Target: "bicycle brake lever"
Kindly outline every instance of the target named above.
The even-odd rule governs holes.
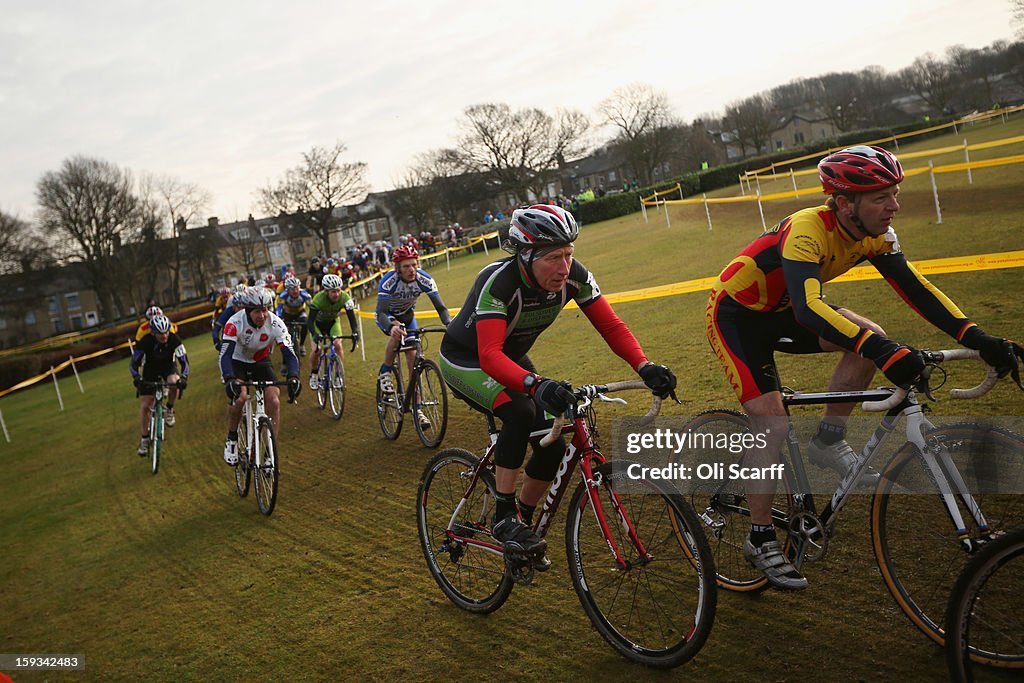
[[[618,397],[610,397],[603,394],[598,394],[599,399],[604,402],[612,402],[616,403],[627,404],[627,402],[624,398]]]
[[[929,384],[929,380],[933,371],[938,366],[931,364],[927,364],[921,374],[921,380],[918,384],[917,389],[926,395],[929,401],[937,401],[936,397],[932,394]]]

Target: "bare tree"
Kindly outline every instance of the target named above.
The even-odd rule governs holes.
[[[411,221],[412,225],[422,229],[430,229],[436,210],[436,198],[431,183],[432,179],[428,171],[421,166],[417,165],[407,170],[403,178],[395,184],[396,188],[391,197],[392,208],[400,222],[407,218]]]
[[[210,192],[193,183],[189,183],[171,175],[158,175],[150,178],[148,184],[159,199],[164,215],[168,219],[175,239],[172,265],[173,282],[172,287],[176,299],[181,299],[180,276],[182,260],[181,240],[184,232],[208,207],[213,199]]]
[[[722,123],[733,130],[741,147],[742,152],[746,157],[748,148],[755,154],[767,151],[777,116],[767,95],[758,94],[728,106]]]
[[[132,173],[104,160],[79,155],[63,161],[60,170],[45,173],[38,182],[36,194],[40,209],[40,225],[53,240],[60,257],[83,261],[99,301],[102,319],[110,322],[125,310],[114,304],[118,298],[118,255],[122,242],[131,239],[138,230],[139,202],[133,192]]]
[[[339,220],[334,214],[335,209],[364,198],[369,188],[365,178],[367,166],[364,162],[343,163],[339,160],[348,148],[339,142],[330,148],[316,146],[302,155],[304,163],[287,171],[284,178],[275,186],[269,186],[259,190],[260,205],[270,215],[288,214],[294,223],[320,239],[325,255],[331,252],[329,237],[339,224]]]
[[[484,104],[467,107],[459,124],[463,132],[458,147],[467,170],[488,173],[499,183],[501,189],[509,191],[520,201],[544,196],[550,179],[560,163],[568,157],[581,153],[583,149],[582,139],[589,127],[589,121],[581,112],[571,110],[558,111],[554,117],[535,107],[514,111],[507,104]]]
[[[1018,38],[1024,39],[1024,0],[1009,0],[1013,16],[1013,22],[1017,25],[1016,34]]]
[[[672,111],[667,95],[645,84],[631,84],[617,89],[597,106],[604,122],[614,126],[617,131],[616,140],[628,167],[634,177],[639,177],[645,185],[653,181],[656,169],[671,161],[680,148],[679,123]]]
[[[918,58],[908,67],[902,70],[899,74],[903,84],[928,104],[935,113],[943,114],[950,110],[955,92],[955,82],[948,64],[935,58],[934,54],[928,53]]]
[[[15,216],[0,211],[0,274],[26,273],[52,265],[55,259],[43,235],[31,225]]]
[[[180,254],[183,262],[191,271],[197,292],[205,292],[213,285],[212,278],[220,269],[219,250],[213,242],[216,238],[216,229],[197,228],[180,232]]]
[[[872,103],[864,92],[860,76],[852,72],[833,72],[817,77],[821,87],[821,103],[823,112],[835,128],[841,131],[850,131],[863,124],[868,118],[865,112],[871,107]]]

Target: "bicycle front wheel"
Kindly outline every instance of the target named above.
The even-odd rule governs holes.
[[[279,466],[279,456],[276,441],[269,418],[261,418],[259,426],[260,452],[255,468],[255,490],[258,508],[263,515],[268,516],[273,512],[276,503],[278,492]]]
[[[162,405],[158,402],[154,407],[151,422],[151,438],[150,442],[151,460],[151,471],[153,475],[158,474],[164,425]]]
[[[1024,495],[993,492],[989,484],[979,487],[978,482],[1021,481],[1024,470],[1024,438],[1009,431],[978,424],[961,423],[937,427],[925,435],[929,445],[949,454],[958,475],[964,479],[987,526],[982,529],[961,496],[953,497],[968,528],[960,531],[954,525],[923,455],[913,443],[905,443],[885,467],[871,504],[871,530],[874,552],[885,584],[902,610],[919,629],[939,645],[944,645],[943,619],[954,583],[969,559],[969,554],[961,540],[961,535],[970,543],[984,542],[994,536],[1024,524]]]
[[[330,361],[327,374],[328,380],[328,388],[329,398],[332,414],[335,420],[340,420],[343,414],[345,398],[345,376],[343,364],[339,358],[335,358]]]
[[[243,413],[237,430],[238,436],[237,447],[238,461],[234,467],[236,491],[240,497],[246,497],[249,491],[252,473],[250,465],[251,458],[248,429],[250,424],[249,406],[247,402],[243,408]]]
[[[741,592],[765,590],[769,585],[767,578],[747,561],[743,554],[743,545],[750,531],[750,510],[743,479],[710,482],[698,484],[689,498],[694,510],[701,513],[707,536],[714,556],[718,585],[727,590]],[[721,463],[727,469],[732,464],[743,465],[744,451],[734,452],[722,444],[738,443],[751,430],[749,419],[741,413],[726,409],[716,409],[700,413],[687,423],[682,432],[691,432],[694,437],[688,442],[695,445],[680,452],[680,461],[689,465],[696,463]],[[773,499],[772,514],[779,540],[788,551],[788,518],[794,504],[787,487],[783,486]]]
[[[383,433],[386,438],[392,440],[397,439],[401,432],[403,420],[402,394],[400,380],[401,370],[396,358],[396,363],[392,371],[392,384],[393,392],[383,392],[379,380],[377,383],[376,394],[378,419]]]
[[[1024,583],[1024,527],[1017,529],[986,544],[969,561],[954,586],[945,616],[946,634],[946,657],[951,681],[973,681],[971,660],[996,667],[1024,668],[1024,593],[1020,590]]]
[[[417,382],[416,393],[418,403],[415,407],[414,424],[421,442],[428,448],[436,448],[441,444],[447,427],[448,399],[445,384],[438,367],[432,360],[423,359],[421,364],[419,373],[415,381]]]
[[[314,373],[317,378],[317,388],[316,392],[318,405],[322,411],[328,403],[327,378],[328,374],[320,371],[325,365],[329,367],[329,361],[322,356]]]
[[[572,581],[583,607],[595,627],[612,647],[629,660],[659,668],[675,667],[691,659],[701,649],[710,634],[716,609],[715,564],[701,522],[682,497],[659,481],[634,481],[627,476],[628,462],[612,461],[595,468],[600,480],[592,491],[584,481],[577,487],[567,516],[566,544]],[[620,565],[608,546],[615,545],[623,561]]]
[[[475,483],[471,477],[480,460],[466,450],[453,448],[442,451],[428,463],[421,478],[417,500],[417,527],[422,550],[431,574],[447,597],[460,608],[474,613],[491,613],[503,605],[514,587],[511,578],[506,571],[501,545],[489,535],[494,506],[495,485],[493,475],[486,470]]]
[[[164,441],[164,411],[158,402],[153,417],[153,427],[150,431],[151,436],[150,441],[150,453],[152,460],[151,470],[155,474],[160,471],[160,453],[161,445]]]

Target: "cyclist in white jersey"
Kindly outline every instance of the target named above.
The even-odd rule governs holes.
[[[224,461],[233,466],[238,462],[238,428],[246,398],[246,387],[239,385],[240,380],[277,382],[270,356],[275,344],[279,346],[287,368],[289,400],[294,401],[301,391],[298,360],[293,351],[291,339],[285,323],[271,311],[275,298],[274,292],[264,287],[251,287],[240,296],[245,309],[233,315],[224,326],[220,354],[220,367],[226,393],[230,402],[227,413],[228,431],[224,452]],[[280,407],[278,387],[267,387],[265,391],[266,411],[271,420],[275,437],[279,429]]]

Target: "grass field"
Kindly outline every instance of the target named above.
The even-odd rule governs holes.
[[[367,362],[351,353],[347,365],[350,392],[343,421],[337,424],[318,410],[308,387],[297,405],[282,408],[280,498],[272,518],[259,516],[253,499],[236,497],[231,470],[221,462],[225,402],[208,336],[187,340],[194,371],[157,476],[136,455],[138,411],[125,360],[83,374],[84,394],[67,377],[61,380],[66,410],[58,413],[52,384],[44,383],[0,401],[14,443],[0,442],[0,653],[79,653],[87,659],[85,672],[16,674],[15,680],[215,680],[403,679],[420,680],[750,680],[937,680],[946,676],[942,653],[916,631],[893,603],[877,573],[868,540],[866,498],[849,504],[826,561],[806,567],[810,588],[801,594],[719,595],[717,620],[709,642],[693,662],[672,672],[651,672],[617,657],[588,623],[569,582],[559,517],[549,541],[554,568],[527,588],[518,587],[502,610],[484,618],[462,612],[448,602],[428,574],[416,537],[414,500],[420,472],[433,453],[421,448],[409,424],[395,443],[384,440],[376,423],[372,389],[385,338],[367,326]],[[713,275],[761,229],[756,204],[713,206],[714,232],[707,232],[703,206],[671,208],[672,228],[656,213],[647,225],[638,214],[584,228],[576,252],[608,293]],[[938,177],[944,223],[936,225],[928,176],[907,180],[896,225],[904,249],[913,260],[1024,248],[1024,167],[1008,166],[975,171],[971,187],[959,173]],[[704,292],[617,305],[653,360],[673,366],[680,378],[681,405],[666,408],[668,414],[686,415],[714,406],[738,407],[703,336]],[[531,355],[543,373],[579,383],[630,377],[630,371],[608,351],[578,311],[566,311]],[[931,280],[991,333],[1021,338],[1023,270],[999,270],[934,276]],[[953,342],[919,320],[881,280],[827,286],[828,297],[877,321],[895,338],[925,348],[947,347]],[[459,307],[475,274],[490,259],[478,253],[432,267],[448,306]],[[1023,415],[1024,395],[1005,383],[967,409],[944,400],[934,406],[938,414]],[[835,357],[780,358],[784,383],[807,390],[823,388]],[[485,438],[482,419],[454,401],[445,445],[478,450]],[[1024,120],[972,128],[970,140],[1020,135]],[[766,203],[769,224],[814,200]],[[602,418],[636,413],[640,404],[603,410]],[[930,146],[953,144],[952,136],[921,143]]]

